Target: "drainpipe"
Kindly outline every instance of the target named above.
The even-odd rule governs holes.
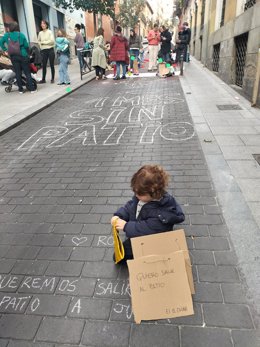
[[[26,24],[28,28],[29,40],[31,42],[36,43],[38,42],[37,37],[34,14],[33,5],[32,1],[28,0],[25,0],[23,1],[24,11],[26,15]]]
[[[208,67],[208,63],[209,47],[208,45],[210,32],[211,12],[211,0],[210,1],[205,3],[208,5],[207,12],[207,21],[206,26],[207,24],[206,41],[206,50],[204,60],[205,58],[204,65],[204,66]]]
[[[260,49],[259,47],[258,53],[257,60],[256,77],[253,90],[252,102],[251,106],[254,107],[256,106],[258,93],[259,92],[260,70]]]

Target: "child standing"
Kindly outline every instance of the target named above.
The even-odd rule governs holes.
[[[59,58],[59,81],[58,85],[69,85],[70,83],[70,79],[68,73],[68,69],[69,59],[70,55],[69,42],[66,37],[66,33],[64,29],[59,29],[57,33],[56,44],[57,53]]]
[[[131,180],[131,188],[136,195],[122,207],[117,210],[111,220],[111,224],[116,223],[116,228],[124,231],[127,238],[123,243],[125,251],[125,258],[121,261],[125,261],[128,259],[133,259],[132,249],[131,245],[130,238],[135,237],[148,235],[172,230],[174,225],[183,222],[185,218],[183,211],[173,196],[166,192],[166,188],[169,180],[169,176],[162,167],[155,165],[145,165],[138,170],[133,176]]]

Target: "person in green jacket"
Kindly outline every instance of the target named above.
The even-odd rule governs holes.
[[[29,66],[30,62],[29,55],[29,45],[27,40],[24,34],[20,32],[19,26],[17,22],[13,22],[9,24],[9,32],[6,32],[0,40],[0,45],[1,49],[9,55],[16,75],[17,83],[19,89],[19,93],[23,94],[25,91],[23,87],[22,76],[22,72],[24,72],[28,83],[29,89],[32,94],[35,90],[32,79]],[[15,44],[18,42],[20,44]]]

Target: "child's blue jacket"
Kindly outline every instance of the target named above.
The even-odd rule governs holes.
[[[172,230],[174,225],[183,222],[185,219],[184,213],[179,205],[176,201],[174,197],[167,193],[165,193],[163,197],[158,201],[152,201],[145,204],[142,208],[137,219],[136,214],[137,205],[139,200],[135,196],[122,207],[117,210],[114,215],[119,217],[127,222],[125,225],[124,230],[128,238],[148,235]]]

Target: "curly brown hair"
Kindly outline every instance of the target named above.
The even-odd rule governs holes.
[[[133,176],[131,180],[131,187],[135,194],[144,195],[148,194],[154,199],[160,199],[164,194],[169,181],[169,175],[161,166],[157,165],[145,165],[139,169]]]
[[[100,36],[100,35],[104,36],[104,29],[101,27],[100,27],[97,32],[96,36]]]

